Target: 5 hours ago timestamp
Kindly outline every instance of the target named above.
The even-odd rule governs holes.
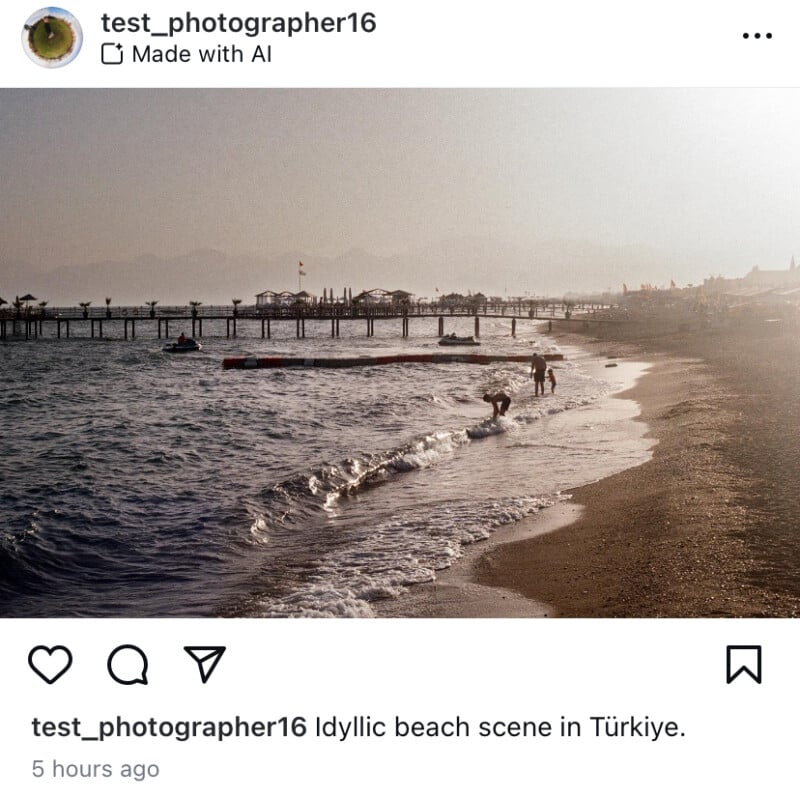
[[[100,763],[83,763],[65,762],[53,760],[33,760],[32,769],[33,777],[71,780],[76,779],[107,779],[115,777],[141,782],[147,779],[156,779],[160,774],[160,769],[158,765],[153,763],[123,763],[115,765],[106,762]]]

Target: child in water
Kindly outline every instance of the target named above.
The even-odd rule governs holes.
[[[557,384],[555,376],[552,368],[548,368],[547,373],[547,378],[551,385],[551,394],[554,394],[556,385]]]

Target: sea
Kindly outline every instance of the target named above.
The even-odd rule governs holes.
[[[35,340],[0,342],[0,617],[370,617],[392,614],[392,603],[414,586],[430,582],[473,547],[490,545],[493,534],[569,497],[569,490],[645,461],[652,445],[634,402],[612,396],[632,383],[645,365],[619,363],[557,344],[540,322],[518,322],[514,338],[509,320],[481,319],[481,349],[448,348],[448,352],[503,354],[561,353],[565,359],[553,363],[557,392],[535,398],[528,364],[412,363],[337,369],[297,368],[222,370],[227,356],[347,357],[440,352],[435,319],[411,319],[409,336],[402,339],[399,320],[377,320],[369,338],[363,321],[341,321],[339,338],[332,338],[329,322],[305,321],[305,338],[297,338],[294,321],[272,323],[272,338],[262,340],[260,322],[239,321],[237,339],[227,338],[224,322],[205,321],[202,352],[178,354],[164,353],[153,322],[141,321],[134,340],[124,340],[121,323],[104,322],[104,339],[92,338],[74,322],[69,340],[46,334]],[[495,420],[482,394],[502,390],[513,398],[508,414]],[[472,319],[445,319],[446,333],[473,334]]]

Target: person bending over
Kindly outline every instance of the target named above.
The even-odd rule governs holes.
[[[495,418],[499,415],[505,415],[506,412],[511,403],[510,397],[505,393],[501,391],[493,394],[487,393],[483,396],[483,401],[493,404],[493,418]]]

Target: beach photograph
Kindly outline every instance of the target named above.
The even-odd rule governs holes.
[[[800,613],[800,461],[796,445],[800,424],[800,205],[794,187],[800,166],[795,140],[800,91],[787,89],[0,89],[0,617],[411,618],[791,618]]]

